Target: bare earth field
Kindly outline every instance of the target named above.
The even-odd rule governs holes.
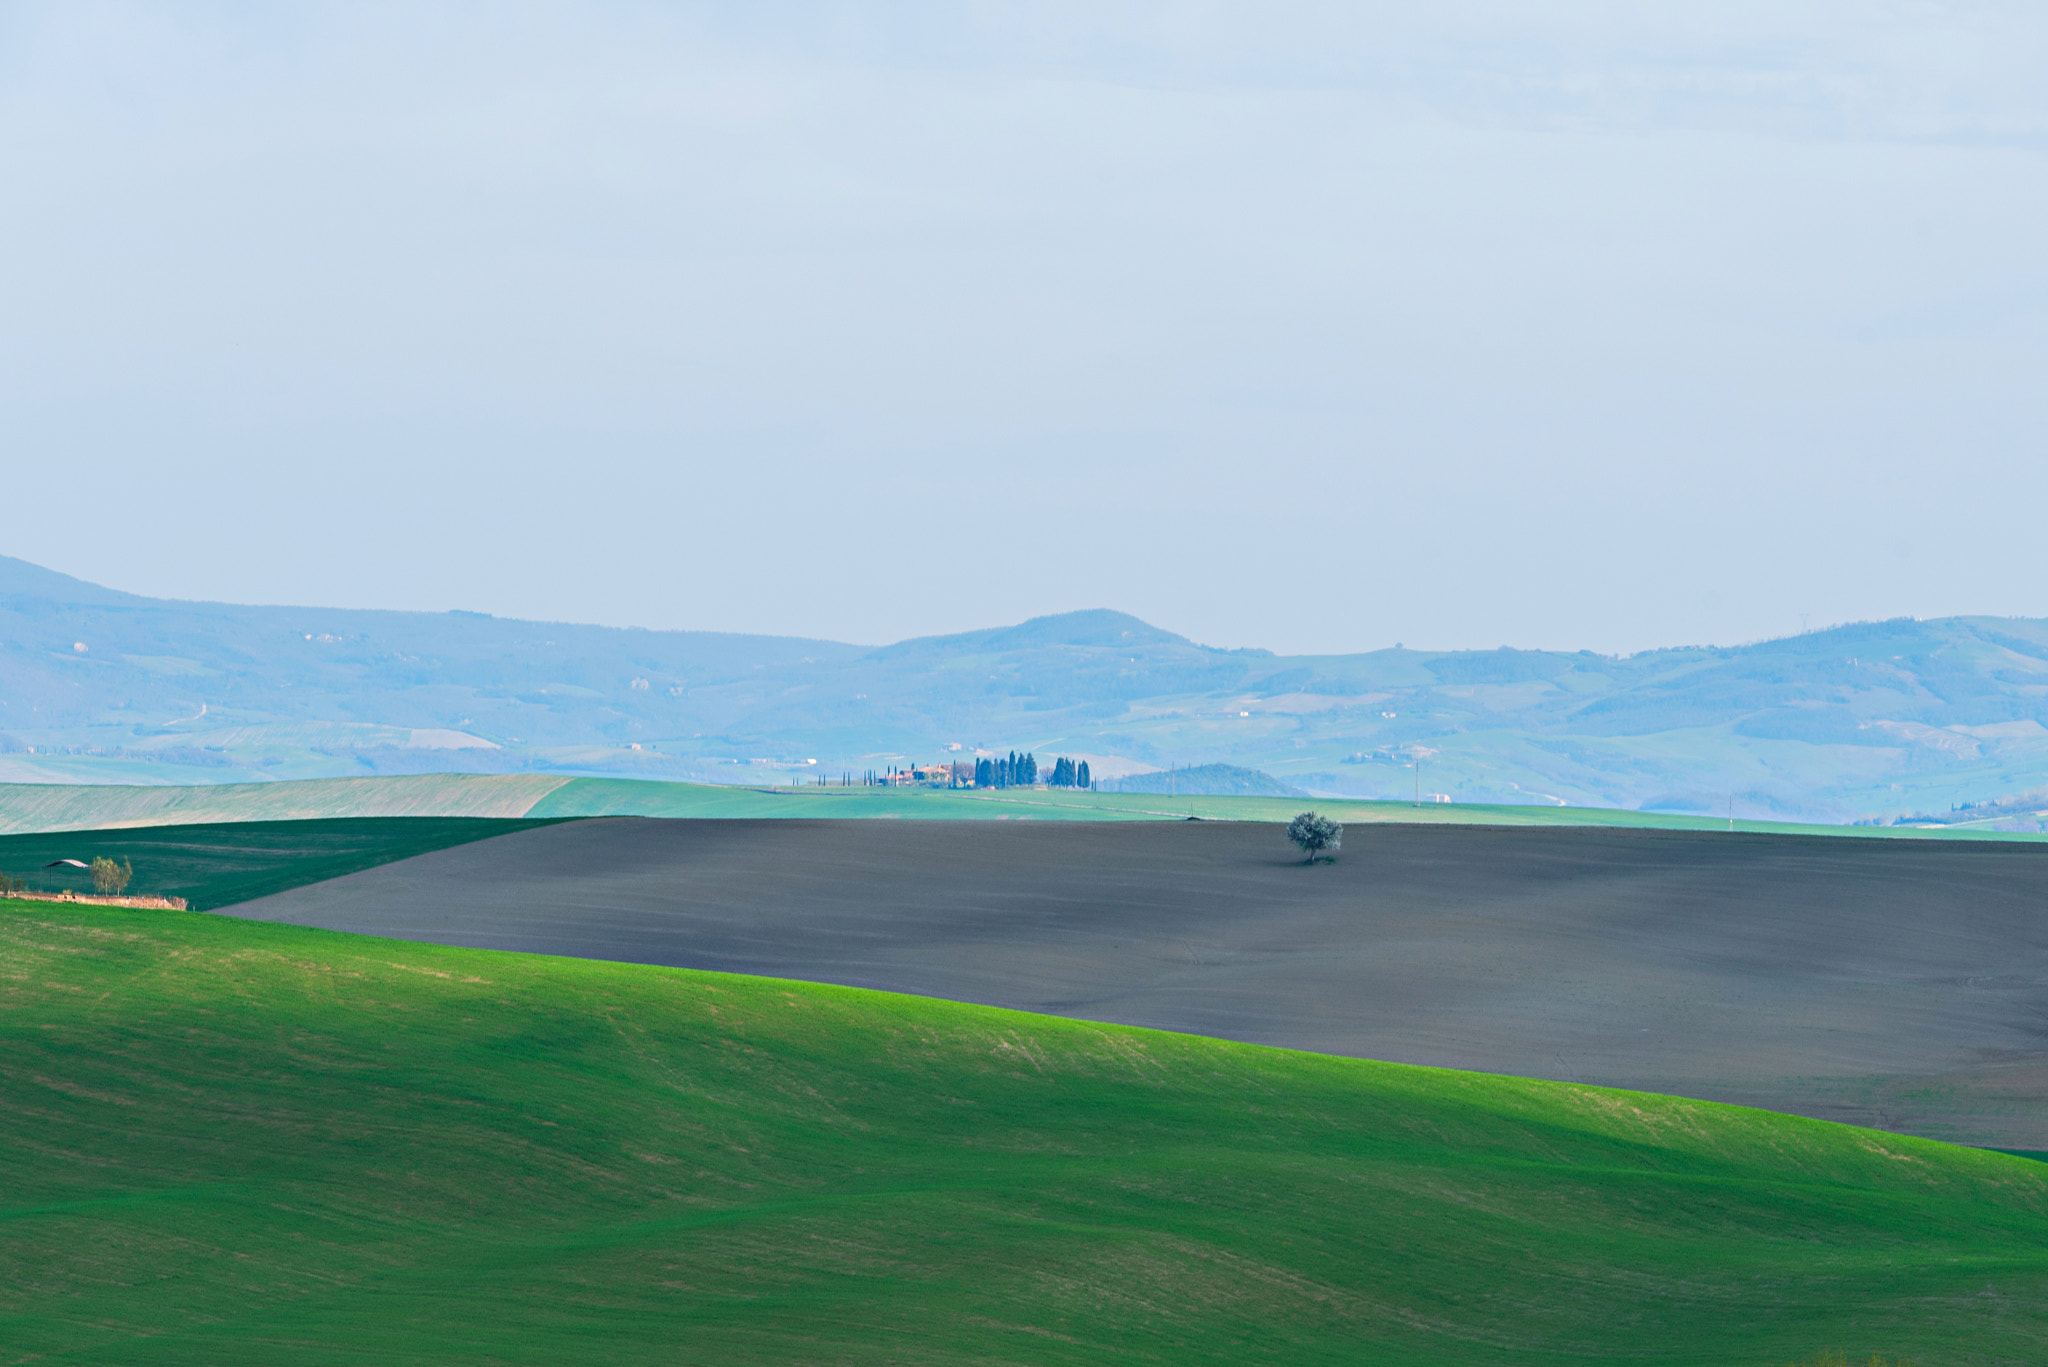
[[[723,970],[848,984],[1347,1055],[1627,1087],[1740,1103],[1980,1145],[2048,1151],[2048,850],[2029,845],[1595,829],[1386,826],[1352,830],[1341,863],[1305,868],[1271,824],[674,820],[574,821],[448,849],[235,906],[227,914],[442,943]]]

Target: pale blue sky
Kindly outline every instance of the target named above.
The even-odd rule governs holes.
[[[1671,7],[1613,3],[1372,5],[0,5],[0,451],[9,510],[0,550],[135,592],[252,601],[485,610],[507,615],[885,640],[1100,604],[1215,643],[1303,650],[1514,644],[1609,650],[1756,638],[1849,618],[1972,612],[2048,615],[2040,509],[2048,504],[2048,9],[2016,4],[1790,3]]]

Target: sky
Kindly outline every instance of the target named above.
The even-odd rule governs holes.
[[[1301,652],[1512,645],[1605,651],[1755,640],[1845,620],[1963,613],[2048,616],[2041,519],[2048,473],[2048,8],[2025,4],[1800,0],[1679,7],[1606,2],[921,4],[0,4],[0,551],[139,594],[252,602],[487,611],[504,616],[886,641],[1101,605],[1215,644]]]

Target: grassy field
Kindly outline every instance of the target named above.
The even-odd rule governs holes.
[[[377,816],[423,816],[522,817],[539,799],[568,780],[556,775],[488,775],[436,774],[263,783],[175,786],[0,784],[0,833],[93,829],[97,828]]]
[[[188,914],[0,903],[0,1181],[0,1334],[8,1360],[124,1363],[1111,1363],[1636,1364],[1775,1367],[1825,1348],[1912,1355],[1921,1363],[2021,1364],[2048,1359],[2048,1165],[1806,1120],[1631,1093],[1356,1061],[784,981],[434,947]]]
[[[607,815],[698,818],[768,818],[791,817],[938,819],[1010,819],[1151,820],[1159,818],[1136,801],[1127,805],[1075,802],[997,803],[995,793],[890,787],[798,787],[766,788],[584,778],[573,780],[534,804],[533,815],[576,816]]]
[[[129,894],[186,897],[194,910],[209,910],[440,849],[549,824],[549,820],[452,817],[392,817],[206,824],[0,836],[0,871],[26,880],[35,891],[94,891],[84,870],[44,868],[49,862],[70,857],[86,863],[99,856],[129,863],[134,873]]]
[[[580,777],[553,790],[529,808],[531,815],[771,818],[780,816],[939,819],[1133,820],[1187,819],[1283,822],[1309,807],[1347,823],[1373,823],[1637,828],[1690,831],[1727,831],[1731,823],[1722,818],[1577,807],[1445,804],[1283,797],[1217,796],[1195,797],[1071,790],[968,790],[806,787],[767,789]],[[2048,835],[1963,829],[1836,826],[1737,819],[1732,828],[1744,833],[1813,834],[1865,837],[2048,841]]]
[[[918,819],[1143,820],[1184,819],[1284,821],[1309,806],[1349,823],[1611,826],[1675,830],[1727,830],[1726,819],[1592,808],[1246,797],[1185,797],[1076,791],[786,787],[749,787],[544,775],[443,774],[186,787],[0,784],[0,831],[17,833],[161,825],[374,816],[564,817],[613,815],[686,818],[856,817]],[[1914,838],[2045,841],[2048,835],[1945,828],[1852,827],[1737,820],[1733,827],[1742,832]]]

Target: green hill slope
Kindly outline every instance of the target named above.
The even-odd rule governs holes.
[[[1163,795],[1252,796],[1303,798],[1311,796],[1307,792],[1278,780],[1263,771],[1235,765],[1212,763],[1137,775],[1100,786],[1116,792]]]
[[[90,876],[77,868],[47,868],[53,860],[76,859],[86,864],[99,856],[124,863],[133,871],[129,894],[186,898],[193,910],[211,910],[422,854],[543,825],[552,821],[464,817],[362,817],[325,820],[214,823],[0,836],[0,872],[24,880],[35,892],[93,892]]]
[[[122,1363],[678,1362],[990,1363],[1779,1364],[1827,1345],[1982,1364],[2042,1361],[2048,1342],[2048,1165],[1702,1102],[1345,1060],[796,983],[440,948],[208,917],[11,903],[0,909],[0,1218],[0,1336],[13,1358]]]
[[[558,818],[608,816],[720,819],[790,817],[1029,820],[1118,820],[1201,819],[1284,822],[1307,806],[1346,822],[1621,827],[1685,830],[1730,830],[1725,818],[1583,807],[1447,804],[1235,795],[1193,796],[1137,792],[1013,789],[983,791],[873,787],[752,787],[589,777],[433,774],[187,787],[0,784],[0,834],[197,824],[367,817]],[[1961,824],[1931,828],[1822,825],[1740,819],[1731,827],[1745,832],[1882,837],[2043,841],[2048,835]]]
[[[405,816],[505,818],[526,816],[535,803],[567,781],[557,776],[513,775],[424,774],[418,775],[191,786],[0,784],[0,833],[167,825],[228,821],[302,820],[334,817]]]

